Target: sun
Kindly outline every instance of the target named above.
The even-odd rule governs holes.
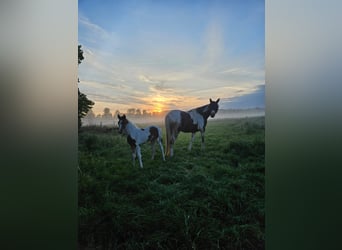
[[[153,112],[160,113],[163,111],[161,108],[155,108],[153,111]]]
[[[165,108],[165,103],[167,100],[165,97],[161,96],[157,96],[153,98],[152,101],[154,108],[153,107],[153,112],[161,113]]]

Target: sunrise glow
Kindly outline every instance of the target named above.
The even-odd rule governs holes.
[[[78,26],[79,43],[82,47],[84,59],[79,66],[79,88],[90,100],[94,101],[93,112],[100,115],[106,107],[114,114],[117,110],[125,114],[130,108],[155,114],[174,109],[183,109],[187,110],[207,104],[210,97],[214,100],[221,97],[220,108],[241,108],[263,106],[265,81],[264,70],[265,61],[264,56],[264,1],[251,1],[248,5],[241,1],[198,1],[196,5],[190,1],[95,1],[85,0],[79,1]]]

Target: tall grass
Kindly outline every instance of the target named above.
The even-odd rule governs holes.
[[[155,159],[151,161],[151,150],[148,144],[142,146],[144,168],[140,169],[138,164],[133,168],[130,150],[125,137],[118,135],[115,129],[109,132],[96,129],[88,129],[79,134],[79,238],[80,248],[85,249],[258,249],[264,249],[265,216],[264,211],[264,117],[229,120],[212,120],[208,122],[205,138],[206,147],[205,151],[200,151],[200,135],[195,141],[191,152],[186,151],[191,134],[181,133],[176,141],[174,157],[163,163],[161,153],[157,150]]]

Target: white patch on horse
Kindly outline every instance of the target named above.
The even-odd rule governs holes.
[[[181,122],[181,113],[177,110],[173,110],[169,112],[169,116],[171,121],[173,122],[171,123],[176,123],[180,124]]]
[[[203,131],[204,124],[204,120],[202,115],[200,114],[194,109],[195,110],[191,110],[188,112],[190,116],[193,121],[193,124],[196,125],[197,125],[199,131]]]

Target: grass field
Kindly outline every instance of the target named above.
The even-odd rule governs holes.
[[[191,153],[187,149],[191,134],[180,133],[175,145],[175,157],[164,162],[157,144],[155,160],[151,160],[151,147],[147,144],[142,146],[144,168],[140,169],[138,160],[133,168],[130,148],[124,136],[118,134],[117,130],[97,127],[86,127],[79,133],[79,178],[78,182],[79,192],[78,200],[79,212],[79,243],[81,249],[236,249],[265,249],[265,211],[264,207],[265,191],[264,175],[265,137],[264,117],[216,120],[212,119],[208,121],[205,137],[205,152],[200,149],[200,133],[197,134]],[[165,142],[165,127],[160,124],[163,131]]]

